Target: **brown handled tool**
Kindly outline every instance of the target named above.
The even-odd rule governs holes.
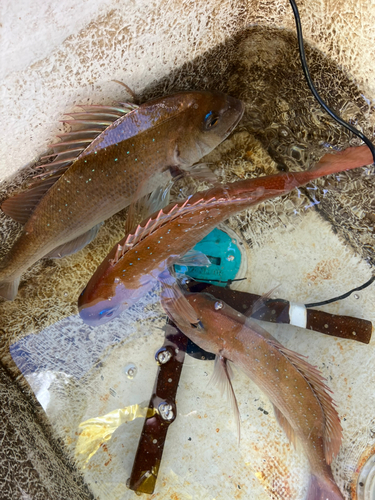
[[[154,415],[146,417],[140,438],[131,474],[126,487],[139,493],[145,493],[152,494],[154,491],[158,473],[160,466],[165,442],[169,425],[176,419],[176,405],[175,400],[188,339],[184,334],[170,324],[166,325],[166,332],[164,344],[157,352],[155,358],[159,365],[152,395],[148,408],[157,410]]]
[[[367,320],[345,316],[330,314],[322,311],[311,309],[307,309],[301,304],[294,304],[282,299],[264,299],[264,303],[252,315],[253,318],[270,322],[291,324],[332,336],[354,340],[367,344],[370,342],[372,331],[372,323]],[[247,311],[260,299],[259,295],[229,289],[206,283],[190,281],[188,285],[189,290],[193,292],[206,292],[211,294],[217,298],[222,300],[235,309],[242,313]]]

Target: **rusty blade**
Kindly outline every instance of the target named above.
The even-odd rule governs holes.
[[[169,322],[166,327],[166,331],[164,345],[156,352],[156,360],[159,365],[153,390],[149,405],[150,410],[157,410],[153,416],[146,417],[138,445],[130,477],[127,481],[128,488],[139,493],[153,494],[161,462],[168,429],[175,419],[177,413],[175,400],[188,340],[186,336],[175,327],[173,323]],[[148,413],[152,415],[153,411]]]

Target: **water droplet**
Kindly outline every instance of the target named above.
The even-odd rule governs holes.
[[[172,405],[166,402],[161,402],[163,403],[160,403],[158,408],[161,416],[163,420],[170,421],[174,420],[175,417],[174,414],[173,410]]]
[[[360,297],[358,294],[354,294],[354,298],[358,300]]]
[[[170,351],[167,348],[163,347],[156,352],[155,357],[156,360],[158,364],[165,364],[171,359],[172,355]]]
[[[153,444],[156,444],[157,443],[157,439],[153,439],[152,443],[153,441]]]
[[[127,376],[129,379],[133,379],[136,376],[137,372],[137,368],[135,364],[131,363],[130,363],[124,367],[124,372]]]
[[[214,306],[215,310],[219,310],[223,308],[223,303],[221,301],[217,301]]]

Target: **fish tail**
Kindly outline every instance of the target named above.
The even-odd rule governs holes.
[[[9,265],[11,258],[11,253],[8,253],[0,262],[0,296],[6,299],[11,301],[15,298],[17,294],[20,281],[20,273],[17,277],[14,273],[9,273]]]
[[[344,500],[344,498],[338,487],[334,481],[331,477],[320,478],[312,474],[310,480],[309,488],[308,491],[307,500]]]
[[[344,170],[348,170],[372,164],[373,162],[373,158],[371,152],[367,146],[360,146],[356,147],[350,147],[340,152],[334,154],[326,153],[311,171],[318,176],[323,176],[337,173]]]
[[[18,289],[20,281],[20,275],[13,280],[11,281],[0,281],[0,297],[2,297],[10,301],[14,300],[18,292]]]

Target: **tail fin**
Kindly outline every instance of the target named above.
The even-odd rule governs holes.
[[[319,175],[327,175],[339,172],[339,171],[348,170],[372,164],[373,160],[372,153],[366,145],[356,147],[350,147],[340,152],[333,154],[328,153],[322,157],[313,169],[314,172],[319,173]]]
[[[12,281],[6,281],[0,282],[0,297],[2,297],[8,300],[13,301],[16,296],[18,292],[18,289],[20,281],[20,277],[18,277]]]
[[[311,475],[308,493],[307,500],[344,500],[344,498],[338,487],[332,478],[328,477],[325,479],[319,478],[315,475]]]

